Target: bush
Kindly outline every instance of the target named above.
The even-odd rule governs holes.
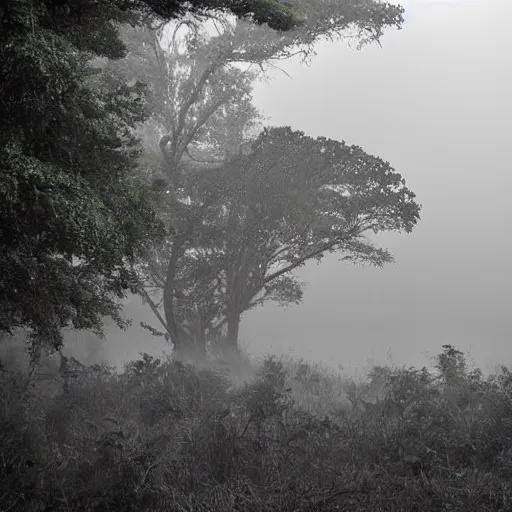
[[[119,373],[100,365],[79,368],[65,388],[56,391],[34,381],[36,373],[5,360],[0,375],[0,510],[39,511],[142,511],[146,510],[271,511],[389,511],[510,510],[512,465],[512,373],[504,367],[489,377],[469,368],[462,353],[447,345],[430,369],[374,367],[365,383],[351,384],[348,379],[302,361],[283,361],[270,356],[250,372],[254,377],[241,383],[215,368],[196,367],[143,354]]]

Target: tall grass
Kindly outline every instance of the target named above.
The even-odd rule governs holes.
[[[258,364],[212,365],[203,368],[144,355],[118,372],[102,364],[79,368],[65,391],[48,385],[6,359],[0,372],[0,510],[5,511],[286,511],[512,511],[512,375],[505,367],[488,377],[468,368],[464,355],[447,345],[429,369],[375,367],[366,382],[356,383],[332,371],[301,361],[267,358]]]

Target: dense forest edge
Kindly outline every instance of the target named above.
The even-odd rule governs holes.
[[[483,511],[511,510],[512,430],[512,372],[503,367],[489,376],[469,367],[464,354],[448,344],[427,369],[374,366],[366,380],[356,382],[337,373],[303,361],[268,357],[257,363],[243,357],[236,362],[214,361],[207,367],[141,354],[140,359],[127,364],[122,372],[103,365],[84,366],[70,358],[65,365],[50,357],[34,372],[14,344],[10,350],[3,349],[0,377],[0,510],[5,511],[262,511],[445,511],[452,510]]]

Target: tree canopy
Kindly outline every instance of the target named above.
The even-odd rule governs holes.
[[[28,328],[35,346],[58,347],[62,342],[61,330],[65,326],[101,331],[102,317],[109,314],[123,325],[118,300],[129,288],[135,289],[136,277],[129,269],[129,262],[148,239],[162,231],[136,171],[140,148],[133,129],[147,117],[145,88],[139,81],[129,85],[102,75],[90,62],[95,58],[122,59],[127,49],[119,36],[120,24],[146,24],[155,19],[174,19],[190,11],[204,16],[211,8],[225,10],[280,29],[293,28],[297,21],[289,6],[273,0],[257,0],[242,2],[208,0],[202,1],[112,0],[101,2],[90,0],[15,0],[0,7],[0,214],[0,264],[3,270],[0,280],[0,329],[9,332],[18,327]]]
[[[384,231],[411,232],[419,218],[420,207],[415,201],[415,194],[407,188],[403,177],[386,162],[365,152],[359,147],[321,137],[315,139],[288,127],[265,129],[254,142],[250,154],[236,157],[219,169],[188,174],[183,183],[191,198],[187,238],[179,239],[180,256],[176,257],[176,236],[159,246],[155,245],[147,258],[150,281],[170,296],[164,302],[165,318],[159,317],[178,345],[187,345],[198,350],[209,340],[223,339],[233,348],[237,348],[239,324],[243,313],[270,300],[283,304],[299,303],[303,294],[301,282],[291,273],[311,260],[319,260],[327,253],[337,253],[342,261],[380,266],[393,260],[387,250],[375,246],[365,235]],[[169,291],[169,268],[173,271],[172,292]]]

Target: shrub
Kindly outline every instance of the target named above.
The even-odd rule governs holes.
[[[250,511],[389,511],[510,510],[512,465],[512,373],[504,367],[489,377],[469,368],[462,353],[447,345],[431,369],[374,367],[365,383],[349,385],[348,379],[302,361],[283,361],[270,356],[248,373],[252,378],[243,382],[215,369],[153,358],[145,353],[119,373],[103,365],[85,366],[59,391],[35,384],[35,372],[5,361],[0,372],[0,510],[41,511],[167,510]],[[348,395],[356,405],[348,415]]]

